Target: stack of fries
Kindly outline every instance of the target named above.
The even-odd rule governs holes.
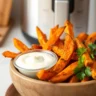
[[[58,25],[53,28],[51,28],[50,33],[49,39],[47,39],[46,35],[41,31],[39,27],[36,27],[37,34],[38,38],[38,40],[40,44],[34,44],[29,48],[23,43],[19,40],[15,38],[13,39],[14,45],[20,52],[16,53],[8,51],[3,52],[3,56],[11,58],[14,58],[20,54],[27,51],[37,49],[41,49],[48,50],[52,51],[57,54],[58,58],[59,58],[56,64],[51,68],[47,70],[40,70],[37,74],[38,79],[55,83],[62,82],[67,82],[71,83],[76,82],[83,82],[88,81],[94,79],[96,79],[96,32],[93,33],[89,35],[83,32],[82,32],[76,37],[74,37],[73,26],[69,21],[66,21],[63,27],[59,27],[59,25]],[[65,36],[63,40],[60,39],[60,37],[64,32],[65,34]]]

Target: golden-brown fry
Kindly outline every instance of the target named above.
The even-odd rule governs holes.
[[[82,81],[81,79],[81,82],[85,82],[90,80],[90,78],[89,77],[85,77]]]
[[[88,36],[89,35],[84,32],[82,32],[76,37],[82,42],[84,42],[87,38]]]
[[[85,60],[84,61],[85,66],[93,67],[91,66],[93,66],[93,62],[87,50],[82,56],[83,56]],[[75,38],[76,44],[78,48],[85,48],[84,44],[77,38]]]
[[[63,70],[69,62],[70,61],[64,61],[61,57],[56,64],[55,65],[55,66],[50,69],[46,70],[42,70],[37,73],[37,77],[41,80],[48,80]]]
[[[64,40],[61,40],[59,38],[55,45],[56,46],[61,49],[65,48],[64,47]]]
[[[92,72],[92,78],[96,80],[96,62],[95,60],[93,65]]]
[[[91,58],[88,53],[89,52],[87,52],[83,54],[83,56],[85,60],[84,62],[85,66],[89,66],[91,69],[93,66],[93,62]]]
[[[93,33],[89,35],[85,42],[85,45],[88,46],[88,44],[93,43],[96,41],[96,32],[93,32]]]
[[[42,47],[40,45],[36,44],[32,44],[31,48],[29,49],[31,50],[38,49],[42,49]]]
[[[75,75],[71,77],[69,81],[69,83],[74,83],[79,82],[78,77],[77,79],[76,75]]]
[[[65,23],[64,21],[64,26],[68,26],[69,25],[73,27],[73,24],[69,21],[67,19]]]
[[[67,34],[66,35],[64,44],[64,48],[63,49],[56,47],[58,46],[53,46],[52,49],[57,55],[62,57],[63,59],[67,61],[68,60],[70,59],[73,53],[75,48],[75,44],[73,39]]]
[[[77,67],[78,63],[79,62],[75,62],[71,64],[62,71],[55,76],[50,79],[49,81],[55,83],[62,82],[66,80],[71,76],[74,74],[74,69]]]
[[[53,28],[51,28],[50,32],[49,39],[53,37],[54,35],[54,34],[59,27],[59,25],[57,25]]]
[[[75,38],[75,42],[77,46],[77,48],[85,48],[85,45],[77,38]]]
[[[67,33],[65,37],[64,43],[64,47],[65,48],[61,49],[56,48],[55,46],[54,51],[57,53],[59,54],[60,51],[60,55],[58,56],[60,56],[65,60],[69,60],[71,57],[75,49],[75,44],[73,38],[74,37],[73,26],[69,21],[66,21],[65,26],[66,26],[65,31],[65,33]],[[58,49],[58,51],[56,52],[55,49]]]
[[[54,52],[55,53],[59,56],[62,56],[64,53],[65,52],[64,49],[62,49],[57,46],[53,46],[52,49]]]
[[[54,34],[47,42],[43,47],[43,49],[48,50],[55,44],[64,31],[65,27],[62,27],[58,28]]]
[[[70,23],[72,22],[66,21],[64,25],[66,26],[65,31],[65,33],[69,34],[72,38],[74,38],[73,25]]]
[[[47,38],[45,34],[41,31],[39,27],[36,27],[37,34],[38,38],[38,40],[41,46],[43,47],[47,41]]]
[[[47,70],[41,70],[37,73],[37,77],[41,80],[45,80],[44,81],[48,80],[55,75],[56,75],[56,72],[51,69]]]
[[[24,52],[29,50],[29,49],[24,43],[19,40],[15,38],[13,39],[14,45],[20,52]]]
[[[69,34],[66,34],[64,44],[64,55],[63,53],[62,58],[65,60],[69,60],[71,57],[75,49],[75,45],[74,41]]]
[[[10,51],[6,51],[2,53],[3,56],[9,58],[15,58],[18,54],[19,56],[19,53],[15,53]]]

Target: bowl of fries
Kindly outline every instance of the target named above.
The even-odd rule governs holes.
[[[96,91],[95,93],[96,86],[96,82],[95,80],[79,83],[56,83],[56,84],[48,82],[35,79],[31,78],[28,77],[23,75],[19,72],[16,69],[13,65],[11,61],[10,66],[10,72],[13,83],[18,92],[22,95],[20,96],[96,96]]]
[[[8,51],[3,52],[3,56],[7,57],[12,58],[10,65],[10,70],[11,76],[13,83],[18,91],[22,96],[67,96],[96,96],[96,91],[95,93],[96,85],[96,40],[96,32],[94,32],[91,34],[87,34],[83,32],[82,32],[76,37],[74,37],[73,26],[69,21],[66,21],[63,27],[60,27],[57,25],[53,28],[50,29],[50,34],[48,40],[45,34],[43,33],[39,27],[36,27],[37,34],[38,38],[38,40],[40,44],[31,44],[33,45],[29,48],[22,42],[19,40],[15,38],[13,39],[14,45],[20,52],[16,53]],[[35,50],[33,49],[37,49],[48,50],[53,52],[58,55],[58,60],[54,66],[48,69],[42,69],[38,71],[36,75],[37,77],[37,79],[32,78],[22,75],[13,64],[13,60],[19,55],[23,53],[27,52],[30,50]],[[64,39],[61,40],[60,38],[63,33],[65,33]]]

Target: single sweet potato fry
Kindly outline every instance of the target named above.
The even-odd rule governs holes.
[[[58,28],[54,34],[47,42],[44,46],[43,49],[48,50],[55,44],[64,31],[65,27],[62,27]]]
[[[87,38],[88,36],[89,35],[84,32],[82,32],[76,37],[82,42],[84,42]]]
[[[68,20],[67,19],[65,23],[64,21],[64,26],[68,26],[69,25],[73,27],[72,23]]]
[[[53,28],[51,28],[50,32],[49,39],[53,37],[54,35],[54,34],[59,27],[59,25],[57,25]]]
[[[63,53],[62,58],[65,60],[69,60],[69,57],[70,59],[75,49],[75,45],[74,41],[69,34],[66,34],[64,44],[64,55]]]
[[[37,77],[41,80],[47,81],[48,80],[52,77],[57,74],[54,70],[53,72],[53,69],[48,69],[50,70],[41,70],[37,73]]]
[[[73,25],[68,21],[66,21],[65,26],[66,26],[65,30],[66,36],[65,34],[64,45],[63,51],[59,51],[62,53],[61,56],[64,60],[69,60],[71,57],[75,49],[75,45],[74,41],[73,37],[74,38]]]
[[[15,53],[10,51],[6,51],[2,53],[3,56],[9,58],[15,58],[18,54],[19,56],[19,53]]]
[[[36,27],[37,34],[38,38],[38,40],[41,46],[44,47],[47,41],[47,38],[45,34],[41,31],[39,27]]]
[[[50,69],[46,70],[42,70],[37,73],[37,77],[41,80],[48,80],[63,70],[69,62],[70,61],[64,61],[61,57],[56,64],[55,65],[55,66]]]
[[[55,43],[55,47],[56,46],[61,49],[65,48],[64,47],[64,40],[57,39],[59,40]]]
[[[66,21],[64,25],[66,26],[65,31],[65,33],[69,34],[72,38],[74,38],[73,25],[70,23],[72,22]]]
[[[93,61],[89,55],[89,53],[87,52],[83,54],[83,56],[85,59],[84,64],[86,65],[84,66],[89,66],[91,69],[93,66]]]
[[[93,33],[89,35],[85,42],[86,47],[87,46],[91,43],[94,43],[96,40],[96,32],[93,32]]]
[[[31,48],[29,49],[31,50],[38,49],[42,49],[42,46],[41,46],[37,44],[32,44]]]
[[[85,82],[90,80],[90,78],[89,77],[85,77],[82,81],[81,79],[81,82]]]
[[[83,56],[85,60],[84,61],[85,66],[87,66],[92,67],[93,65],[93,61],[90,56],[87,50],[82,56]],[[75,41],[78,48],[85,48],[84,44],[77,38],[75,38]]]
[[[29,49],[24,43],[19,40],[15,38],[13,39],[14,45],[20,52],[24,52],[29,50]]]
[[[58,56],[62,56],[64,53],[65,52],[64,49],[62,49],[57,46],[53,46],[52,48],[53,52],[57,54]]]
[[[79,82],[78,77],[77,79],[76,75],[75,75],[71,77],[69,81],[69,83],[74,83]]]
[[[57,83],[62,82],[66,80],[71,76],[74,75],[74,69],[77,67],[78,63],[79,62],[75,62],[71,64],[62,71],[53,77],[49,80],[50,82]]]
[[[68,35],[70,34],[66,34],[65,40],[64,43],[64,48],[62,49],[56,46],[53,46],[52,49],[57,55],[62,57],[63,59],[67,61],[68,60],[70,59],[75,49],[75,45],[74,40]]]

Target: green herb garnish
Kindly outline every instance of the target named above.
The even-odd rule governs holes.
[[[93,53],[91,53],[90,56],[93,60],[95,58]]]
[[[78,59],[78,68],[82,68],[84,66],[84,62],[85,58],[82,56],[81,55]]]
[[[85,70],[86,77],[87,75],[88,77],[91,76],[92,72],[91,74],[91,70],[90,67],[86,67]]]
[[[91,71],[90,67],[83,67],[76,75],[79,80],[81,80],[85,78],[86,77],[90,77],[91,75]]]
[[[91,42],[88,46],[92,52],[96,49],[96,44],[92,43]]]
[[[85,73],[81,71],[82,72],[77,73],[76,76],[79,80],[81,80],[85,78],[86,76],[86,74]]]
[[[75,74],[79,72],[84,66],[84,57],[82,56],[81,55],[78,59],[78,65],[74,70],[74,72]]]
[[[82,69],[77,67],[74,69],[74,73],[76,74]]]
[[[89,47],[91,52],[90,56],[93,60],[94,59],[96,58],[94,57],[96,54],[96,44],[92,43],[91,43],[87,46]]]
[[[76,51],[78,56],[80,57],[81,56],[85,53],[87,49],[82,47],[83,48],[78,48],[77,51]]]
[[[75,69],[74,72],[75,74],[79,72],[84,66],[84,61],[85,59],[82,55],[87,51],[86,48],[78,48],[80,49],[76,49],[78,50],[76,51],[79,58],[78,59],[78,65]]]
[[[80,49],[76,49],[78,50],[76,51],[78,55],[79,59],[78,57],[78,65],[75,69],[74,72],[79,80],[81,80],[85,78],[86,77],[87,77],[91,76],[91,72],[90,67],[85,67],[84,64],[85,57],[84,59],[83,54],[88,50],[85,48],[78,48]]]

